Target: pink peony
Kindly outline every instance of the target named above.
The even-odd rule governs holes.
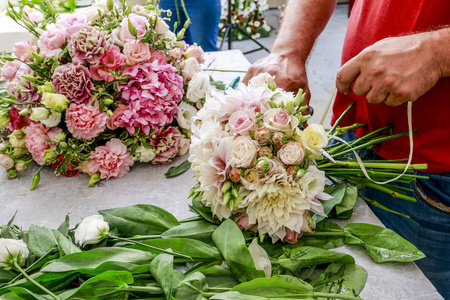
[[[69,52],[74,62],[79,62],[80,64],[84,64],[88,63],[92,65],[99,63],[100,59],[103,55],[108,49],[110,45],[109,37],[105,32],[88,25],[86,25],[77,33],[73,35],[69,43]]]
[[[127,17],[122,20],[120,27],[116,28],[112,31],[112,39],[114,44],[122,46],[127,42],[138,40],[138,41],[142,39],[147,31],[147,29],[149,26],[148,20],[146,17],[138,15],[132,13]],[[128,24],[129,20],[137,30],[137,37],[133,36],[130,32],[128,28]]]
[[[59,27],[63,29],[65,31],[66,35],[67,38],[70,39],[72,35],[77,33],[81,30],[83,26],[89,24],[89,23],[86,16],[85,15],[75,14],[70,14],[65,17],[62,21],[58,22]]]
[[[40,123],[32,123],[24,129],[26,136],[26,146],[28,150],[32,155],[33,159],[40,165],[45,164],[44,158],[45,154],[45,150],[49,149],[54,147],[54,144],[48,142],[51,141],[55,141],[58,134],[63,131],[59,128],[48,128],[44,125]]]
[[[114,111],[114,112],[112,116],[107,119],[107,127],[112,130],[114,130],[118,128],[118,127],[122,127],[122,123],[121,119],[125,111],[129,110],[130,109],[126,106],[124,105],[119,107]]]
[[[183,147],[186,139],[184,135],[180,132],[178,128],[174,127],[168,127],[167,129],[160,132],[156,134],[156,138],[151,141],[154,147],[156,156],[152,162],[154,164],[167,164],[172,162],[172,159],[181,154],[180,151]]]
[[[109,72],[117,69],[122,68],[125,61],[125,56],[120,53],[120,49],[115,45],[111,45],[109,49],[103,55],[100,60],[100,65],[92,66],[90,68],[92,79],[97,80],[103,80],[108,82],[112,82],[115,78]]]
[[[91,153],[91,159],[88,165],[89,172],[94,173],[100,172],[100,178],[109,180],[112,177],[121,177],[127,174],[130,168],[134,163],[130,154],[127,148],[119,139],[114,138],[107,142],[105,146],[100,146],[96,148],[94,152]]]
[[[44,57],[49,57],[58,56],[62,51],[62,46],[66,43],[65,33],[62,29],[54,27],[50,27],[45,31],[40,36],[37,43],[40,50],[40,54]]]
[[[68,63],[70,64],[63,65],[56,68],[52,77],[52,81],[53,87],[56,93],[61,94],[67,97],[71,102],[82,103],[90,103],[92,99],[91,91],[93,91],[94,87],[91,81],[91,75],[89,71],[86,67],[76,64],[72,64]]]
[[[150,60],[151,55],[149,45],[146,43],[142,43],[138,41],[131,41],[124,44],[124,48],[123,51],[126,58],[126,64],[129,65],[135,65]]]
[[[178,109],[178,104],[181,100],[184,92],[182,77],[176,74],[177,69],[170,65],[158,65],[155,63],[146,63],[124,68],[123,73],[131,75],[127,84],[119,84],[118,90],[122,92],[122,104],[128,105],[130,109],[125,112],[122,118],[124,125],[130,133],[134,133],[136,127],[141,128],[145,134],[149,134],[150,128],[158,129],[171,123]]]
[[[105,130],[106,125],[106,121],[109,116],[105,113],[99,111],[98,103],[94,106],[87,104],[78,104],[72,103],[66,111],[66,123],[69,131],[75,138],[80,139],[84,139],[89,140],[97,136]]]
[[[37,49],[36,45],[35,45],[29,41],[19,41],[14,44],[13,51],[14,56],[18,58],[23,61],[28,61],[28,59],[31,55],[32,52],[36,52],[38,50]]]
[[[250,131],[250,130],[254,130],[254,121],[255,123],[254,117],[255,113],[252,110],[248,109],[243,109],[245,110],[240,110],[235,112],[230,116],[228,125],[230,126],[231,132],[233,134],[248,135]]]

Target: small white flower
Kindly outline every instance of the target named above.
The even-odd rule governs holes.
[[[197,113],[197,109],[193,106],[183,101],[178,105],[177,117],[178,125],[182,128],[187,130],[191,130],[192,119]]]
[[[34,121],[38,121],[45,120],[49,117],[50,113],[50,112],[47,108],[43,107],[34,107],[36,108],[32,108],[32,113],[31,111],[30,119]]]
[[[61,115],[52,114],[45,120],[41,120],[40,122],[48,127],[56,127],[61,121]]]
[[[254,26],[257,27],[259,27],[261,24],[258,20],[254,22]]]
[[[271,277],[272,273],[272,267],[270,259],[267,253],[258,243],[256,239],[254,239],[248,248],[249,250],[255,265],[256,270],[261,270],[265,272],[266,277]]]
[[[29,253],[28,247],[27,247],[26,243],[21,240],[8,239],[0,238],[0,267],[5,268],[3,269],[9,270],[14,267],[13,261],[16,260],[19,266],[23,266],[27,257],[28,257]]]
[[[101,240],[106,237],[109,232],[109,227],[108,223],[104,221],[103,217],[100,215],[93,215],[88,217],[84,218],[75,231],[75,242],[81,246],[89,244],[96,244]]]
[[[152,161],[155,157],[156,155],[154,149],[146,149],[146,148],[142,146],[138,146],[136,150],[136,156],[139,157],[139,161],[142,162],[148,162]]]
[[[197,72],[199,73],[195,73],[188,85],[186,96],[191,102],[195,103],[199,101],[201,99],[206,97],[206,94],[210,92],[210,88],[209,75],[204,72]]]

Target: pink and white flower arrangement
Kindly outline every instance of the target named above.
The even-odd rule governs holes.
[[[7,81],[6,88],[7,96],[0,99],[0,130],[4,132],[4,136],[11,137],[13,132],[23,132],[23,143],[18,147],[12,138],[4,139],[0,151],[3,166],[8,169],[8,177],[17,177],[32,160],[42,166],[51,164],[55,169],[55,174],[73,175],[81,171],[92,176],[91,185],[99,180],[125,176],[135,161],[169,164],[177,156],[184,155],[189,149],[192,119],[203,105],[210,91],[209,78],[202,73],[201,65],[204,61],[203,49],[195,44],[190,46],[176,38],[160,15],[161,11],[158,7],[138,5],[129,10],[123,0],[118,6],[111,1],[95,2],[92,7],[80,9],[70,14],[56,14],[54,8],[41,3],[39,7],[44,16],[40,21],[32,21],[28,15],[10,11],[9,15],[29,29],[33,39],[17,42],[10,57],[4,57],[0,72],[1,80]]]
[[[300,107],[304,97],[301,92],[296,96],[275,87],[273,79],[269,74],[261,74],[252,79],[247,86],[240,84],[236,90],[229,89],[224,95],[218,94],[208,98],[205,105],[198,113],[196,122],[192,124],[192,132],[189,161],[193,172],[199,183],[192,191],[206,206],[210,207],[214,216],[221,220],[231,218],[243,229],[269,235],[273,242],[280,240],[294,244],[304,231],[310,231],[316,226],[309,213],[324,215],[322,204],[318,199],[326,200],[331,197],[323,192],[325,187],[325,173],[316,167],[314,160],[322,157],[324,148],[328,141],[327,134],[321,125],[313,124],[302,130],[301,125],[309,117],[301,114],[307,107]]]

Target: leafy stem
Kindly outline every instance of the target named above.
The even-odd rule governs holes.
[[[26,273],[27,273],[31,270],[44,259],[51,253],[55,250],[55,248],[51,248],[42,256],[28,267],[23,271]],[[7,284],[11,284],[13,283],[17,280],[21,278],[23,275],[23,273],[20,273]]]

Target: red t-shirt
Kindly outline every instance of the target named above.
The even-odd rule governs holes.
[[[402,35],[414,32],[428,31],[446,25],[450,25],[450,0],[356,0],[351,13],[344,45],[342,60],[343,64],[358,54],[365,48],[384,38]],[[450,78],[443,78],[428,92],[413,103],[412,108],[412,122],[413,128],[419,130],[414,135],[414,152],[413,163],[427,163],[429,169],[425,172],[436,173],[450,172]],[[406,103],[397,107],[390,107],[383,103],[377,104],[370,104],[365,100],[365,96],[359,97],[352,93],[348,96],[338,92],[334,106],[332,124],[338,118],[351,102],[356,101],[356,105],[344,119],[340,126],[362,123],[368,124],[368,129],[359,130],[356,135],[361,136],[369,132],[391,124],[395,133],[408,132]],[[381,143],[381,147],[374,149],[380,156],[386,159],[408,158],[409,154],[409,139],[404,137]]]

